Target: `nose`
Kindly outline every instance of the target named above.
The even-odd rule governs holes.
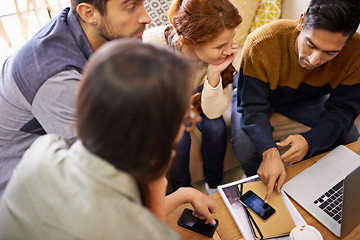
[[[312,51],[314,52],[310,55],[308,59],[309,59],[309,63],[312,65],[316,65],[320,63],[321,59],[321,52],[319,51]]]
[[[140,23],[145,24],[149,24],[151,22],[151,18],[150,17],[145,9],[145,7],[143,7],[142,10],[141,17],[140,15],[139,21]]]
[[[227,44],[226,45],[224,49],[223,54],[224,55],[226,55],[227,56],[232,54],[232,42],[231,42]]]

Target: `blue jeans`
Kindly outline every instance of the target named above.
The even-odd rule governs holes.
[[[231,123],[232,135],[231,144],[236,157],[242,165],[243,170],[247,176],[256,175],[262,159],[261,155],[257,152],[254,144],[246,133],[241,129],[242,113],[237,112],[237,90],[235,89],[233,93],[232,111],[231,116]],[[269,118],[273,112],[277,112],[309,127],[314,126],[317,122],[321,113],[325,108],[324,104],[328,97],[329,96],[320,96],[314,99],[280,107],[278,108],[271,107]],[[347,144],[356,141],[359,136],[358,129],[354,123],[347,135],[339,137],[333,145],[329,148],[315,153],[314,155],[316,155],[330,150],[341,144]]]
[[[227,129],[226,124],[222,116],[216,119],[209,119],[201,112],[202,121],[197,126],[202,134],[201,152],[203,159],[203,167],[205,180],[211,188],[216,188],[222,182],[223,165],[227,142]],[[191,178],[189,169],[190,153],[191,140],[189,132],[184,131],[183,137],[177,145],[177,150],[170,169],[170,181],[174,191],[181,187],[187,187],[191,186]]]

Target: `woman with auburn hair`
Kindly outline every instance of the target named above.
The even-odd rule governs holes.
[[[175,0],[170,7],[169,12],[170,25],[155,27],[145,31],[142,41],[169,47],[189,59],[196,71],[193,78],[194,95],[192,101],[193,109],[200,114],[202,120],[197,126],[202,134],[201,150],[204,162],[204,173],[206,184],[206,188],[209,194],[216,192],[216,188],[222,182],[223,165],[227,142],[227,128],[222,115],[228,106],[231,98],[231,88],[229,84],[233,82],[233,77],[235,70],[232,64],[237,52],[238,47],[233,38],[235,34],[235,28],[241,23],[242,19],[234,5],[228,0]],[[185,132],[177,147],[176,155],[170,169],[170,180],[174,190],[186,186],[191,186],[191,178],[189,170],[189,165],[191,138],[189,132]]]
[[[166,197],[167,180],[165,176],[174,152],[174,147],[191,119],[187,118],[191,93],[190,82],[192,72],[189,63],[174,53],[163,48],[128,39],[111,41],[95,52],[85,66],[77,104],[77,127],[79,139],[71,146],[64,138],[50,134],[38,138],[28,150],[14,172],[0,204],[0,239],[165,239],[179,239],[177,235],[165,225],[167,214],[183,203],[189,202],[193,205],[196,215],[210,223],[214,223],[215,202],[208,196],[192,188],[182,188]]]

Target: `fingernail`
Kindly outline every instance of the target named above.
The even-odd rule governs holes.
[[[210,223],[213,225],[217,224],[216,223],[215,219]]]

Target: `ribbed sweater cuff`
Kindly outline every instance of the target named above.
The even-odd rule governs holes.
[[[313,155],[315,151],[321,150],[324,144],[324,140],[322,136],[321,131],[318,129],[314,128],[310,130],[300,134],[307,140],[309,147],[309,151],[308,155],[309,157]]]
[[[273,147],[276,147],[275,141],[274,140],[272,136],[273,135],[262,134],[264,135],[260,135],[253,139],[254,142],[258,152],[261,154],[266,150]]]

